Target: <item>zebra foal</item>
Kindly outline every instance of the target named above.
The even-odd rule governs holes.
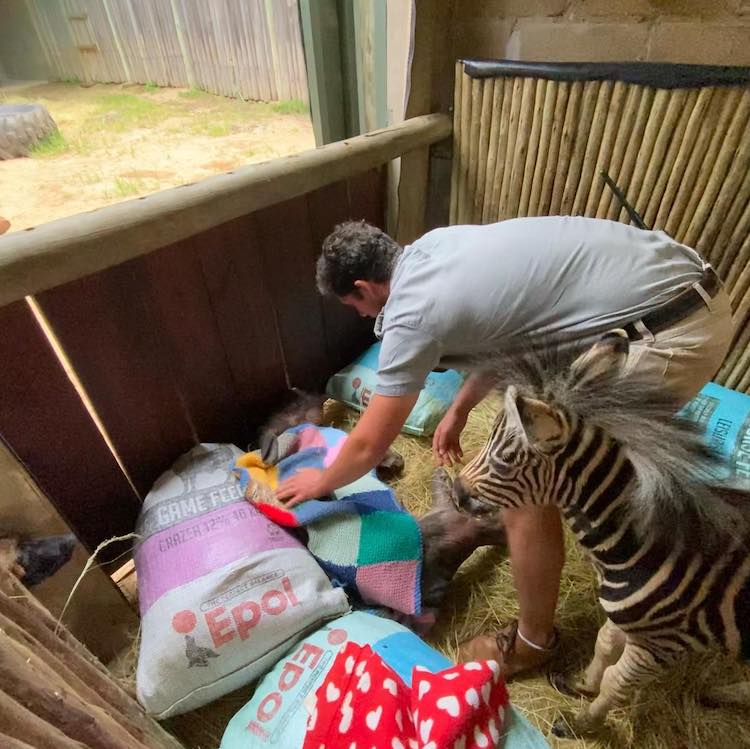
[[[595,654],[576,690],[595,698],[570,724],[576,735],[596,732],[612,707],[627,704],[635,689],[647,685],[683,654],[717,646],[737,657],[750,658],[750,494],[711,485],[712,457],[692,427],[674,418],[677,405],[659,384],[623,375],[629,344],[623,331],[614,331],[571,362],[556,352],[502,359],[494,367],[505,400],[486,444],[461,472],[454,485],[457,501],[466,507],[478,502],[506,508],[532,504],[557,506],[580,544],[588,550],[600,578],[599,600],[608,618],[597,637]],[[718,696],[750,704],[748,685]],[[571,735],[566,722],[560,719],[552,730],[558,735]]]

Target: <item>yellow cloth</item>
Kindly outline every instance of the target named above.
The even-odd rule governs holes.
[[[237,459],[236,464],[241,467],[246,468],[249,474],[253,480],[261,483],[275,490],[278,484],[278,470],[276,466],[265,464],[257,452],[249,452]]]

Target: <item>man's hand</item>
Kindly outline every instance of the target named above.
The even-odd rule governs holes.
[[[451,465],[455,462],[459,462],[464,456],[459,441],[460,436],[467,421],[467,415],[450,408],[442,419],[435,432],[433,439],[433,454],[437,465]]]
[[[355,427],[346,439],[333,463],[323,471],[316,469],[303,469],[276,489],[276,498],[291,507],[310,498],[323,497],[363,476],[377,465],[399,432],[419,395],[419,391],[399,396],[386,396],[375,394]]]
[[[325,490],[322,479],[324,470],[313,468],[304,468],[280,484],[276,491],[276,496],[285,506],[290,508],[306,500],[320,498],[330,493]]]

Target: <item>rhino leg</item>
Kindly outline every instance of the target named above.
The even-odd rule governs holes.
[[[400,477],[403,473],[405,464],[402,456],[391,448],[389,448],[384,457],[376,467],[376,474],[381,481],[388,481]]]
[[[75,537],[71,534],[32,540],[20,543],[18,547],[18,565],[25,571],[21,581],[28,586],[36,585],[51,576],[70,560],[75,547]]]

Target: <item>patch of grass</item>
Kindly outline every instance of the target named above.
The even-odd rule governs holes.
[[[38,142],[30,148],[29,155],[34,158],[47,158],[57,156],[70,150],[70,145],[63,135],[58,131],[56,131]]]
[[[309,109],[308,105],[304,101],[297,99],[292,99],[275,103],[272,108],[275,113],[282,114],[304,114],[308,113]]]
[[[118,131],[146,127],[156,124],[163,115],[156,103],[136,95],[123,93],[98,95],[96,102],[98,113],[91,122],[91,126],[97,129],[102,128]]]
[[[208,125],[206,129],[206,134],[212,137],[222,137],[231,134],[232,130],[231,126],[226,123],[213,123]]]
[[[158,91],[160,87],[156,83],[152,82],[147,82],[144,86],[144,90],[145,92],[150,93]]]
[[[145,190],[145,186],[142,180],[117,177],[114,182],[114,196],[121,198],[125,198],[134,196],[144,191]]]
[[[179,97],[184,98],[198,98],[210,95],[204,91],[195,87],[185,91],[180,91],[178,94]]]
[[[76,175],[76,181],[82,185],[87,186],[98,184],[104,181],[104,174],[100,171],[85,171]]]
[[[215,120],[215,114],[208,114],[191,125],[190,130],[194,135],[206,135],[212,137],[223,137],[232,134],[232,127],[230,123],[220,120]]]
[[[70,84],[76,84],[76,85],[81,83],[81,79],[76,76],[67,76],[62,78],[60,82]]]

